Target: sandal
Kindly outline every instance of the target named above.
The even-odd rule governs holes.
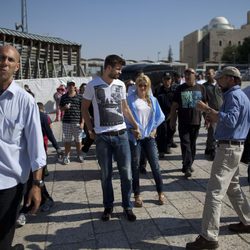
[[[158,199],[159,205],[163,205],[165,202],[165,196],[162,192],[160,193],[159,194],[159,198]]]
[[[134,202],[135,206],[136,207],[142,207],[143,205],[143,201],[140,196],[141,195],[137,195],[133,198],[135,198],[135,204]]]

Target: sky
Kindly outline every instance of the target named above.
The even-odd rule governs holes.
[[[95,58],[104,58],[110,54],[115,54],[120,55],[127,60],[131,59],[138,60],[162,60],[167,59],[169,50],[171,46],[174,60],[179,60],[179,50],[180,42],[184,36],[209,24],[212,18],[220,16],[226,17],[230,23],[239,29],[243,25],[247,23],[247,12],[250,11],[250,0],[203,0],[26,0],[27,8],[28,32],[30,33],[54,37],[59,37],[63,39],[82,44],[81,57],[86,59]],[[1,4],[0,27],[15,30],[15,23],[21,23],[21,0],[1,0]]]

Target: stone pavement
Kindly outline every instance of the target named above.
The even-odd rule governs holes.
[[[55,202],[54,206],[49,213],[42,212],[35,216],[29,216],[27,225],[16,230],[14,243],[23,243],[26,249],[73,250],[84,249],[176,249],[185,249],[186,242],[194,240],[200,230],[201,218],[205,196],[205,192],[212,162],[205,159],[203,154],[205,145],[206,135],[203,127],[200,132],[197,147],[197,155],[194,165],[195,171],[190,179],[186,180],[180,170],[181,166],[180,147],[173,149],[173,153],[160,160],[164,184],[165,193],[167,197],[166,204],[162,206],[157,205],[157,195],[150,170],[146,175],[141,175],[141,187],[144,204],[143,208],[135,208],[134,211],[137,216],[137,222],[127,222],[122,213],[119,175],[114,163],[113,182],[115,197],[114,215],[110,222],[102,222],[100,218],[103,211],[101,186],[99,178],[100,172],[96,159],[93,145],[84,163],[77,163],[74,146],[70,165],[65,166],[57,162],[54,149],[50,146],[49,150],[48,167],[50,174],[46,179],[46,184]],[[226,197],[223,202],[219,241],[221,250],[229,249],[238,250],[250,249],[250,234],[233,234],[227,229],[227,225],[232,222],[238,222],[237,217],[228,199]],[[246,165],[242,164],[241,169],[241,186],[250,200],[250,194],[247,179]],[[62,134],[61,129],[61,123],[57,122],[52,126],[58,141],[61,141]],[[179,139],[176,135],[175,141],[179,143]]]

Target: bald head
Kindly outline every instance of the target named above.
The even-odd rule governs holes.
[[[0,56],[2,52],[2,51],[6,50],[10,50],[14,52],[12,53],[14,53],[16,58],[19,63],[20,59],[20,55],[16,48],[14,46],[10,45],[3,45],[5,46],[0,46]]]
[[[15,74],[19,69],[20,54],[19,53],[16,48],[10,45],[5,45],[0,47],[0,88],[2,89],[6,89],[12,81]]]

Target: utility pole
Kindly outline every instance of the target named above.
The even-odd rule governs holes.
[[[16,23],[15,25],[16,29],[17,30],[21,29],[22,31],[23,32],[28,33],[28,29],[27,14],[27,9],[26,0],[21,0],[21,20],[22,20],[21,24]]]

